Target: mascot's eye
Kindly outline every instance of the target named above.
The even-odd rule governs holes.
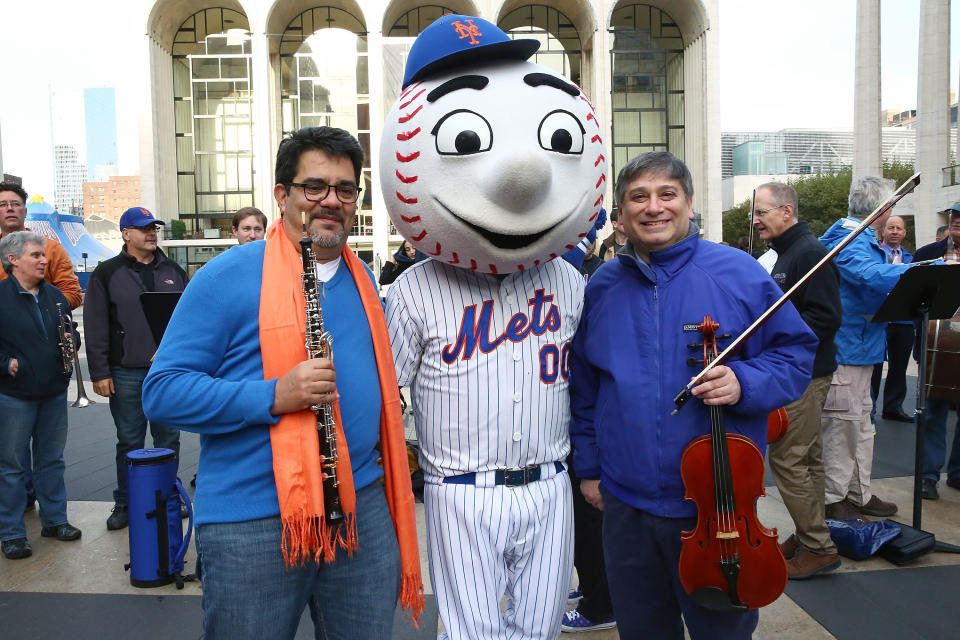
[[[579,120],[571,113],[561,110],[551,112],[540,123],[538,134],[540,146],[547,150],[567,154],[579,154],[583,152],[585,131]]]
[[[457,110],[446,115],[439,121],[431,132],[435,137],[437,152],[443,155],[467,155],[487,151],[491,148],[492,140],[492,130],[488,122],[481,116],[471,111],[465,110]]]

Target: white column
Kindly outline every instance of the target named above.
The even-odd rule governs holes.
[[[708,4],[708,15],[709,23],[704,34],[702,76],[698,84],[705,93],[703,100],[704,105],[703,142],[705,156],[704,177],[705,188],[699,201],[705,224],[705,237],[715,242],[722,241],[722,181],[721,158],[721,137],[719,99],[719,39],[718,32],[719,18],[717,0],[711,0]],[[690,138],[686,137],[688,149],[690,146]]]
[[[179,218],[173,88],[172,56],[156,41],[148,36],[149,48],[148,72],[144,75],[140,130],[141,190],[143,204],[158,217],[166,221]]]
[[[918,122],[916,142],[917,156],[917,170],[922,171],[921,182],[917,190],[917,204],[915,220],[917,243],[922,245],[933,241],[936,228],[940,223],[940,217],[934,214],[944,209],[951,201],[943,186],[942,169],[949,165],[949,61],[950,5],[949,0],[923,0],[921,4],[920,35],[919,39],[917,116]]]
[[[383,107],[380,98],[380,88],[384,86],[383,36],[378,28],[368,34],[368,70],[370,137],[370,162],[372,178],[370,186],[372,193],[373,251],[375,264],[382,264],[390,259],[389,242],[389,218],[380,184],[380,176],[379,155],[385,115],[382,111]]]
[[[276,149],[271,133],[274,129],[272,105],[277,98],[272,85],[270,70],[269,39],[262,28],[255,31],[252,36],[251,67],[253,137],[253,161],[255,170],[254,205],[266,214],[270,222],[280,217],[273,194],[274,180],[273,172]]]
[[[880,33],[880,0],[858,0],[857,6],[855,76],[854,97],[854,154],[852,171],[855,178],[871,175],[880,175],[882,165],[881,152],[881,114]]]

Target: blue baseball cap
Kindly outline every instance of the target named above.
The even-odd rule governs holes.
[[[152,213],[145,208],[141,207],[133,207],[126,210],[120,217],[119,226],[121,230],[130,227],[141,227],[153,224],[165,224],[164,221],[155,218]]]
[[[521,39],[513,40],[501,29],[487,20],[470,16],[451,14],[437,19],[422,31],[413,44],[408,55],[402,88],[406,89],[409,85],[433,73],[461,65],[492,60],[528,60],[538,49],[541,43],[534,39]]]

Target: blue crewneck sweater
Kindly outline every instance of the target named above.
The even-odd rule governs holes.
[[[259,341],[259,306],[265,241],[257,241],[231,249],[211,261],[192,278],[176,308],[143,387],[143,408],[150,420],[200,434],[201,446],[195,503],[197,524],[246,521],[279,515],[269,430],[280,418],[270,415],[276,380],[263,380],[263,367]],[[369,325],[357,320],[365,317],[359,293],[344,262],[324,286],[323,313],[325,328],[331,332],[342,418],[357,490],[381,478],[383,470],[377,465],[381,398]]]

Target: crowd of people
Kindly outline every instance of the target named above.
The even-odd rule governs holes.
[[[778,181],[759,186],[751,211],[752,225],[773,251],[760,263],[748,253],[703,239],[695,221],[693,178],[687,166],[667,151],[631,158],[616,176],[610,235],[596,241],[596,227],[603,223],[604,156],[584,154],[594,113],[578,87],[525,61],[536,49],[536,42],[513,39],[482,19],[451,15],[433,22],[409,51],[400,122],[447,109],[428,144],[420,147],[413,130],[392,137],[411,145],[383,155],[442,168],[414,175],[408,166],[396,169],[401,188],[429,190],[430,198],[400,192],[387,209],[406,239],[380,272],[383,300],[373,271],[346,244],[359,207],[362,145],[348,131],[312,126],[291,133],[277,147],[274,198],[281,218],[268,228],[266,216],[254,207],[238,211],[231,224],[239,245],[209,262],[190,279],[157,245],[162,221],[142,206],[128,209],[119,220],[125,247],[96,267],[83,298],[61,246],[24,229],[26,195],[18,185],[0,184],[0,541],[8,559],[31,556],[23,510],[40,502],[41,535],[69,542],[82,533],[68,522],[63,451],[67,433],[65,330],[75,350],[81,343],[70,312],[83,302],[86,359],[96,393],[108,398],[116,429],[116,485],[110,531],[129,525],[126,454],[144,445],[148,429],[154,445],[179,451],[179,431],[199,433],[201,451],[195,492],[196,549],[202,563],[204,637],[218,638],[294,637],[304,610],[309,609],[318,637],[390,638],[398,602],[417,620],[425,601],[399,388],[409,386],[423,470],[428,569],[447,639],[533,638],[618,626],[621,638],[750,638],[759,621],[756,608],[742,610],[732,586],[727,611],[705,606],[681,574],[682,538],[698,526],[682,462],[689,444],[722,418],[727,433],[766,451],[768,413],[784,407],[790,420],[786,435],[769,446],[767,461],[796,530],[779,543],[789,579],[808,579],[841,566],[827,519],[891,516],[898,507],[871,491],[874,399],[893,420],[909,418],[903,408],[907,354],[915,342],[912,324],[884,325],[867,321],[914,260],[940,265],[960,260],[960,204],[950,210],[946,238],[918,249],[913,259],[905,248],[903,219],[885,211],[744,341],[736,354],[691,380],[705,363],[689,357],[700,330],[717,323],[721,350],[803,278],[892,194],[892,184],[878,176],[853,179],[847,214],[817,239],[803,220],[796,192]],[[512,159],[491,147],[492,133],[443,128],[513,126],[523,111],[490,97],[529,91],[551,114],[540,125],[535,154],[523,155],[523,169],[538,179],[479,183],[489,167],[499,170]],[[936,499],[950,401],[928,400],[923,497]],[[143,293],[181,293],[165,332],[159,332],[140,302]],[[441,200],[450,194],[489,187],[480,217],[454,211]],[[580,203],[544,228],[529,214],[521,236],[510,226],[533,211],[542,217],[573,200]],[[960,489],[960,437],[947,462],[947,486]],[[465,32],[496,64],[480,68]],[[488,117],[471,120],[463,105],[479,99]],[[872,380],[885,359],[890,363],[882,396]],[[556,195],[542,187],[554,178],[568,190]],[[580,584],[570,592],[574,565]]]

